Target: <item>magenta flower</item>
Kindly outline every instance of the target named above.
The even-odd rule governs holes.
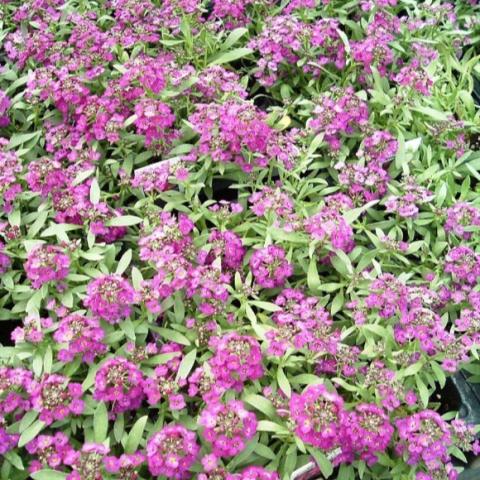
[[[254,466],[250,466],[245,468],[242,472],[235,474],[227,474],[226,480],[279,480],[279,476],[277,472],[271,471],[266,469],[262,467]]]
[[[293,265],[287,261],[285,251],[280,247],[272,245],[255,251],[250,259],[249,264],[257,284],[264,288],[274,288],[283,286],[287,278],[293,274]]]
[[[82,480],[86,479],[91,480],[102,480],[102,473],[103,459],[109,451],[109,448],[102,444],[90,443],[83,443],[81,450],[71,452],[66,456],[65,463],[66,464],[72,467],[73,471],[67,475],[66,480]]]
[[[234,388],[240,391],[244,383],[249,380],[253,381],[262,377],[264,373],[264,369],[262,363],[262,355],[260,346],[257,340],[249,336],[242,336],[234,332],[225,334],[221,337],[212,337],[210,341],[210,345],[214,352],[214,356],[208,361],[213,374],[220,387],[229,388]]]
[[[144,398],[143,389],[144,380],[142,373],[136,365],[121,357],[111,358],[104,362],[98,370],[95,377],[95,385],[93,395],[94,399],[98,401],[112,402],[112,409],[113,413],[122,412],[139,408]]]
[[[196,437],[195,433],[188,430],[183,425],[167,425],[160,431],[152,435],[147,442],[146,452],[148,467],[151,474],[155,476],[165,476],[168,478],[181,480],[191,478],[189,471],[190,467],[194,464],[197,458],[200,448],[196,441]]]
[[[137,301],[137,295],[135,291],[128,281],[117,275],[105,275],[90,282],[87,287],[87,296],[84,302],[85,306],[91,309],[94,315],[104,319],[108,322],[114,324],[129,316],[132,311],[132,305]]]
[[[70,258],[63,251],[60,247],[52,245],[40,245],[29,252],[27,260],[24,266],[26,273],[34,288],[40,288],[43,284],[51,282],[58,282],[64,279],[69,274]]]
[[[117,474],[119,478],[128,480],[138,478],[136,473],[140,467],[145,461],[146,459],[145,455],[139,452],[136,452],[132,454],[123,454],[119,457],[111,456],[107,456],[103,458],[105,469],[108,473]]]
[[[72,361],[76,355],[80,355],[83,361],[89,363],[93,362],[95,356],[104,354],[107,350],[106,346],[102,341],[105,335],[101,327],[98,319],[89,317],[79,314],[72,314],[61,319],[58,328],[54,334],[54,339],[58,342],[66,345],[58,353],[59,360],[66,362]]]
[[[257,427],[257,421],[255,415],[245,409],[243,402],[235,400],[231,400],[224,404],[215,402],[207,405],[205,409],[201,412],[199,419],[199,423],[203,428],[203,437],[212,444],[212,450],[214,455],[218,457],[227,457],[237,455],[243,451],[247,442],[255,435]]]
[[[474,206],[467,203],[462,203],[460,202],[447,209],[447,218],[444,227],[446,231],[455,235],[465,240],[469,240],[472,236],[472,232],[467,232],[464,227],[475,226],[480,226],[480,210]]]
[[[70,415],[80,415],[84,409],[84,403],[82,399],[82,386],[78,383],[70,383],[69,379],[61,375],[53,374],[47,375],[42,378],[40,382],[33,382],[30,386],[29,390],[31,395],[32,408],[40,413],[39,418],[48,425],[56,421],[66,418]]]
[[[348,254],[354,248],[353,231],[342,215],[338,211],[333,208],[327,207],[323,207],[318,213],[306,219],[304,223],[305,231],[311,235],[315,240],[319,240],[323,244],[330,244],[333,248],[342,250]]]
[[[295,422],[295,432],[301,440],[316,447],[324,450],[328,450],[342,443],[342,427],[346,419],[346,413],[344,409],[342,398],[335,392],[329,392],[323,384],[309,386],[301,395],[293,393],[290,402],[290,412],[292,420]]]
[[[385,413],[381,408],[374,404],[357,404],[354,411],[349,412],[346,420],[344,438],[349,439],[341,445],[343,459],[349,461],[353,461],[356,454],[369,465],[372,465],[378,461],[376,454],[384,452],[387,448],[393,435],[394,429]]]
[[[447,423],[443,420],[439,414],[431,410],[425,410],[410,416],[395,421],[400,441],[396,446],[397,453],[405,455],[408,465],[414,465],[423,461],[429,469],[434,470],[440,469],[444,463],[448,462],[450,458],[447,449],[452,443],[452,437]]]
[[[31,473],[47,468],[58,470],[61,466],[66,464],[65,461],[73,452],[73,448],[70,443],[67,435],[60,431],[52,435],[40,435],[27,444],[25,447],[29,454],[34,456],[36,458],[30,462],[28,471]]]

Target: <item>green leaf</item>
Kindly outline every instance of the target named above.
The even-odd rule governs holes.
[[[243,47],[244,48],[238,48],[216,55],[208,64],[211,65],[229,63],[244,57],[254,52],[252,49]]]
[[[412,109],[413,110],[422,113],[427,116],[435,120],[440,121],[448,121],[449,117],[447,113],[440,111],[430,107],[417,107]]]
[[[420,398],[425,409],[428,407],[429,399],[430,395],[427,387],[423,381],[420,377],[421,376],[416,376],[415,381],[416,379],[416,384],[419,392]]]
[[[92,181],[90,188],[90,200],[93,205],[98,204],[100,200],[100,194],[101,194],[98,182],[96,178],[95,177]]]
[[[187,378],[196,360],[197,350],[193,349],[183,358],[180,364],[177,374],[177,380],[183,379]]]
[[[42,132],[41,131],[37,131],[35,132],[19,134],[13,134],[10,139],[10,141],[7,147],[9,149],[13,149],[18,146],[23,144],[35,138],[38,140]]]
[[[148,419],[148,415],[145,415],[137,420],[130,431],[127,438],[125,445],[125,453],[134,453],[137,449],[140,444],[145,428]]]
[[[33,423],[27,428],[25,430],[20,436],[18,444],[18,447],[23,447],[37,436],[42,430],[45,426],[45,422],[38,420]]]
[[[7,452],[3,455],[5,459],[9,462],[16,468],[21,471],[25,470],[23,463],[23,462],[20,456],[12,450],[12,451]]]
[[[160,335],[168,340],[188,346],[192,343],[182,334],[176,331],[164,328],[158,328],[157,330],[160,334]]]
[[[419,362],[416,362],[405,369],[402,376],[405,377],[414,375],[420,371],[423,367],[423,363]]]
[[[288,398],[290,398],[291,394],[291,387],[289,382],[282,368],[278,368],[277,373],[277,378],[278,384],[281,389]]]
[[[246,396],[243,400],[250,405],[261,412],[268,417],[272,418],[276,416],[276,410],[271,401],[260,395],[251,394]]]
[[[285,427],[274,422],[265,420],[260,420],[258,424],[257,430],[259,431],[272,432],[284,434],[288,433],[288,431]]]
[[[316,259],[312,258],[310,261],[307,276],[307,283],[309,288],[313,293],[317,292],[320,286],[320,278],[318,272]]]
[[[94,414],[93,419],[93,425],[95,442],[102,443],[106,439],[108,431],[108,413],[105,402],[100,402],[97,407]]]
[[[142,218],[130,215],[126,215],[124,216],[120,216],[114,217],[107,222],[106,225],[111,227],[130,226],[135,225],[143,222]]]
[[[33,480],[63,480],[67,477],[66,473],[55,470],[48,469],[44,469],[30,474]]]
[[[130,249],[123,254],[118,263],[115,274],[121,275],[123,274],[130,264],[132,259],[132,250]]]
[[[223,44],[222,43],[221,49],[224,51],[228,50],[231,47],[243,36],[248,33],[248,29],[243,27],[233,29],[230,33]]]
[[[308,450],[315,460],[322,473],[325,478],[328,478],[333,472],[333,465],[324,453],[319,450],[315,448],[309,447]]]

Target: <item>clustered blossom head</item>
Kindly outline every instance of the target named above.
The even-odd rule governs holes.
[[[136,365],[122,357],[117,357],[106,360],[98,370],[95,377],[95,386],[93,394],[93,398],[97,401],[112,402],[112,412],[115,413],[138,409],[143,400],[144,396],[143,390],[144,380],[142,372]]]
[[[242,266],[243,261],[246,251],[241,238],[233,232],[228,230],[223,231],[212,229],[207,242],[212,245],[209,251],[203,250],[200,253],[200,263],[205,264],[211,264],[216,258],[220,258],[222,262],[222,268],[226,269],[237,270]]]
[[[325,206],[316,214],[308,218],[304,222],[305,231],[311,235],[313,239],[318,240],[323,245],[332,246],[333,248],[342,250],[348,253],[354,248],[353,231],[345,219],[337,209]]]
[[[316,133],[324,133],[326,141],[332,150],[338,150],[340,146],[341,135],[350,135],[366,126],[368,122],[368,107],[366,102],[356,95],[354,89],[351,87],[342,88],[338,87],[333,87],[330,91],[324,94],[319,98],[313,111],[313,117],[308,123],[308,127]]]
[[[341,443],[341,428],[346,417],[346,413],[343,400],[336,392],[329,392],[323,384],[311,385],[301,394],[293,393],[290,402],[290,414],[295,426],[295,433],[304,442],[324,450],[329,450],[337,446]]]
[[[136,292],[127,280],[117,275],[105,275],[89,282],[87,289],[87,296],[84,301],[84,305],[90,309],[94,315],[103,319],[110,323],[114,324],[129,316],[132,311],[132,305],[136,302],[137,296]]]
[[[226,69],[219,65],[212,65],[203,70],[200,74],[195,86],[201,94],[203,99],[215,100],[224,96],[225,94],[235,96],[243,99],[247,97],[247,92],[240,82],[240,77],[234,72]]]
[[[83,443],[81,450],[71,452],[65,460],[65,464],[69,465],[73,469],[72,472],[67,475],[66,480],[102,480],[103,461],[105,457],[109,452],[109,448],[102,444],[92,443]]]
[[[271,246],[256,250],[252,255],[250,259],[249,264],[257,284],[264,288],[271,288],[282,287],[285,283],[286,279],[293,274],[293,266],[286,258],[285,251],[280,246],[270,245]]]
[[[146,451],[147,462],[150,473],[155,476],[165,476],[169,478],[183,480],[191,477],[189,470],[196,460],[199,453],[200,448],[196,441],[196,436],[194,432],[187,430],[183,425],[168,425],[158,432],[153,434],[147,442]]]
[[[408,178],[404,184],[403,187],[404,192],[402,196],[392,196],[388,198],[385,204],[386,210],[388,212],[392,212],[396,213],[402,217],[408,218],[417,217],[419,210],[418,205],[424,204],[433,198],[433,193],[424,187],[417,185],[412,178]]]
[[[374,162],[370,162],[365,166],[358,164],[337,164],[336,166],[339,170],[338,178],[340,185],[347,189],[348,196],[356,203],[363,204],[383,197],[387,191],[387,185],[390,179],[388,172],[383,168]]]
[[[480,213],[479,209],[472,205],[467,203],[459,202],[447,209],[446,213],[447,217],[444,225],[445,231],[455,235],[465,240],[471,239],[473,232],[467,231],[466,232],[465,227],[476,226],[480,226]]]
[[[407,417],[396,420],[395,424],[398,432],[400,442],[396,446],[397,453],[405,455],[407,463],[411,465],[423,462],[431,470],[436,470],[441,468],[444,464],[449,462],[450,458],[447,449],[452,443],[452,436],[447,423],[443,420],[439,414],[431,410],[425,410]]]
[[[92,363],[95,357],[104,354],[107,350],[107,346],[101,341],[104,339],[105,333],[101,327],[98,319],[78,314],[71,314],[61,319],[58,328],[54,334],[54,339],[61,344],[65,344],[58,354],[59,360],[67,363],[73,360],[75,356],[80,355],[83,362]]]
[[[69,274],[70,260],[68,255],[64,253],[60,247],[53,245],[40,245],[29,252],[27,261],[25,264],[25,269],[27,276],[31,281],[34,288],[40,288],[43,284],[51,282],[59,282],[64,279]]]
[[[57,470],[62,466],[66,464],[66,460],[72,455],[74,451],[67,435],[62,432],[58,432],[53,435],[40,435],[36,438],[27,444],[25,448],[30,455],[34,456],[34,460],[30,462],[29,469],[31,473],[47,468],[51,468]]]
[[[279,476],[277,472],[271,471],[266,469],[262,467],[254,466],[250,466],[245,468],[242,472],[235,474],[227,474],[226,480],[279,480]]]
[[[23,321],[22,327],[17,327],[11,334],[11,339],[17,343],[25,342],[36,343],[42,342],[45,337],[45,330],[52,327],[53,321],[51,317],[39,317],[35,315],[28,315]]]
[[[201,412],[199,419],[199,423],[203,428],[203,436],[207,441],[211,443],[213,454],[218,457],[228,457],[236,455],[243,451],[247,442],[255,435],[257,427],[257,422],[255,414],[246,410],[242,402],[237,400],[230,400],[225,404],[217,402],[208,404],[205,409]]]
[[[145,378],[143,382],[143,390],[150,405],[156,405],[163,399],[168,399],[170,410],[182,410],[186,405],[184,396],[179,392],[180,388],[186,385],[186,380],[180,378],[176,379],[176,376],[181,358],[181,346],[174,344],[166,344],[161,348],[161,353],[179,353],[166,364],[157,366],[152,377]]]
[[[388,273],[384,273],[372,282],[369,289],[371,293],[366,297],[365,302],[366,307],[370,309],[374,309],[378,310],[378,314],[383,318],[389,318],[399,312],[406,313],[408,306],[408,291],[406,285],[393,275]]]
[[[365,137],[363,141],[363,147],[356,152],[358,157],[364,157],[369,162],[373,162],[378,165],[382,165],[390,161],[396,154],[398,147],[398,142],[389,131],[375,130],[372,134]]]
[[[264,167],[268,165],[270,161],[278,157],[278,161],[282,161],[281,153],[285,151],[291,151],[294,156],[297,151],[293,145],[294,138],[272,129],[267,123],[267,114],[258,109],[253,103],[240,99],[228,99],[223,103],[198,104],[194,113],[189,117],[189,121],[200,137],[198,147],[185,157],[186,160],[196,160],[200,156],[209,156],[216,162],[233,162],[241,166],[244,171],[251,172],[255,166]],[[278,151],[272,147],[280,142],[284,143],[284,148]],[[291,168],[291,155],[288,155],[286,159]]]
[[[132,454],[123,454],[119,457],[109,456],[104,457],[103,461],[105,469],[108,473],[117,474],[119,479],[126,480],[138,480],[138,470],[145,461],[146,458],[144,454],[139,452],[136,452]]]
[[[464,246],[459,246],[451,249],[445,257],[445,265],[444,269],[446,273],[450,273],[455,280],[464,283],[472,285],[475,284],[480,276],[480,255],[476,254],[471,248]]]
[[[284,289],[274,302],[281,309],[273,313],[272,319],[276,325],[276,328],[267,332],[266,336],[269,341],[268,354],[282,357],[288,348],[300,349],[305,348],[309,351],[332,355],[336,353],[341,331],[332,329],[333,323],[328,313],[319,303],[319,298],[309,297],[299,290],[291,289]]]
[[[33,375],[30,371],[20,368],[14,368],[1,366],[0,369],[0,419],[4,418],[7,414],[15,413],[20,414],[29,410],[31,406],[31,400],[29,392],[33,383]]]
[[[262,377],[264,373],[264,369],[262,363],[262,355],[260,346],[258,342],[255,338],[248,336],[242,336],[235,332],[227,333],[221,337],[212,337],[210,341],[210,345],[215,355],[209,361],[209,365],[216,381],[226,388],[234,388],[240,391],[246,381],[251,381],[256,380]]]
[[[349,412],[346,418],[344,427],[346,431],[344,435],[345,443],[341,444],[342,452],[341,456],[343,461],[353,461],[356,454],[370,466],[378,461],[376,453],[385,451],[389,445],[394,431],[394,429],[383,409],[374,404],[357,404],[353,412]]]
[[[82,388],[81,384],[70,382],[68,378],[64,376],[55,374],[46,375],[38,382],[33,382],[29,387],[33,409],[39,412],[39,418],[48,425],[55,421],[64,419],[71,415],[80,415],[84,409],[84,403],[82,399]]]

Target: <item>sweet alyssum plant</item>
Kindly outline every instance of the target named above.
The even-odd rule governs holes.
[[[321,477],[343,480],[456,480],[467,452],[479,453],[475,429],[444,408],[441,391],[449,376],[463,368],[479,378],[478,347],[480,340],[479,154],[480,116],[473,86],[480,73],[478,58],[480,12],[476,1],[345,0],[165,0],[0,0],[0,177],[1,181],[0,318],[4,339],[0,351],[0,479],[5,480],[89,480],[112,479],[286,480],[313,460]]]

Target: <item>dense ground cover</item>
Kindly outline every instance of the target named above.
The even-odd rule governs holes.
[[[478,346],[480,338],[480,207],[479,98],[472,87],[479,68],[480,7],[473,1],[455,2],[400,0],[210,0],[68,0],[0,1],[0,174],[1,180],[0,327],[5,338],[0,349],[0,479],[79,480],[118,479],[285,480],[313,458],[322,476],[344,480],[454,480],[467,452],[479,453],[475,430],[441,407],[441,391],[448,377],[463,367],[479,380]]]

